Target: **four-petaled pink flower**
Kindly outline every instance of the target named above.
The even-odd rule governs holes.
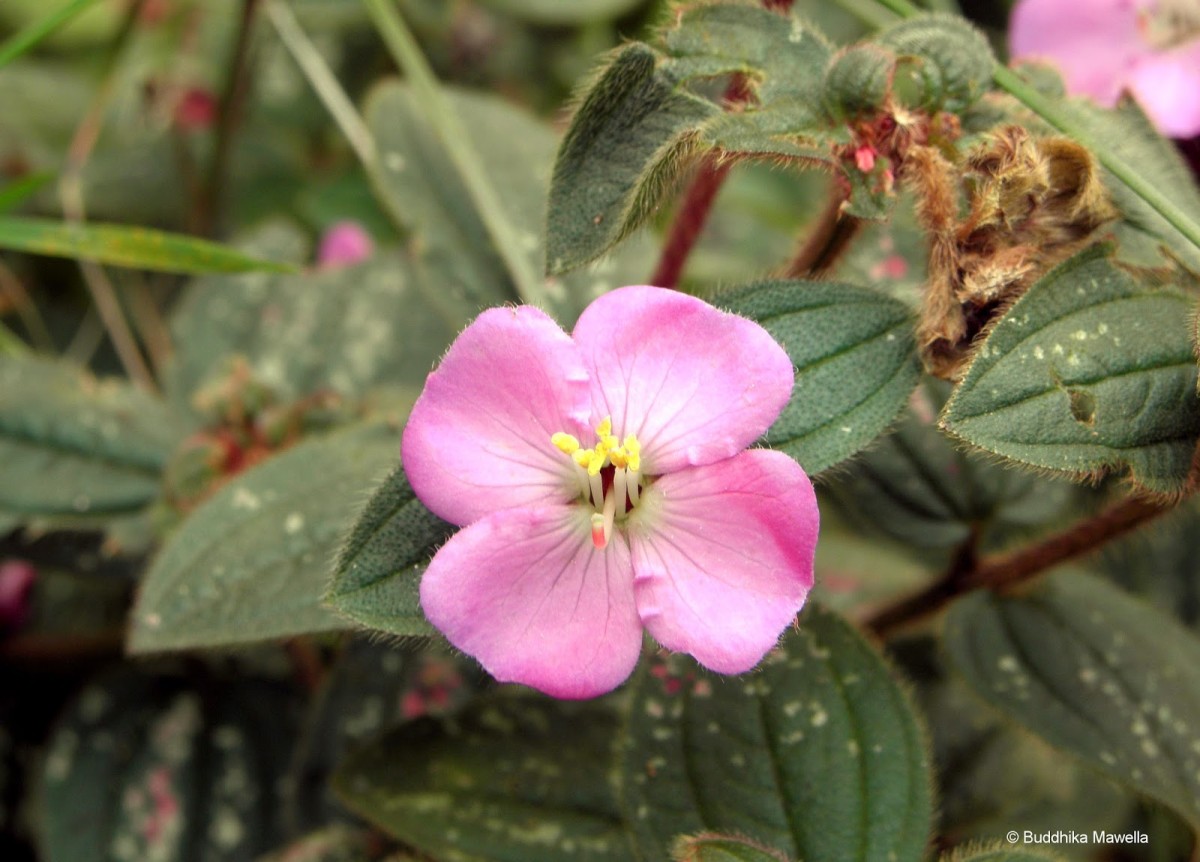
[[[1020,0],[1014,8],[1010,26],[1009,43],[1012,57],[1052,60],[1063,74],[1068,92],[1090,96],[1106,107],[1115,106],[1123,90],[1131,92],[1162,134],[1183,139],[1200,133],[1200,4],[1195,0]]]
[[[421,603],[430,622],[501,681],[524,683],[559,698],[587,698],[611,691],[630,675],[641,651],[643,627],[667,649],[689,653],[713,671],[730,674],[748,671],[770,650],[798,612],[811,586],[818,517],[813,487],[799,465],[781,452],[746,448],[764,433],[791,397],[794,373],[788,356],[760,325],[674,291],[637,285],[619,289],[598,298],[583,312],[571,336],[535,307],[499,308],[484,312],[454,342],[413,408],[403,439],[403,462],[414,492],[435,514],[463,528],[437,552],[420,583]]]

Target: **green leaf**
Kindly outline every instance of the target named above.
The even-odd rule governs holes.
[[[876,44],[866,43],[850,47],[837,54],[826,70],[823,86],[823,104],[830,115],[838,120],[874,113],[882,107],[891,93],[892,77],[897,63],[894,53]]]
[[[378,638],[350,638],[327,676],[305,720],[304,732],[295,753],[290,778],[297,790],[289,800],[289,822],[300,824],[320,823],[344,816],[345,810],[335,798],[328,780],[348,753],[401,722],[425,715],[439,717],[456,713],[477,693],[483,683],[483,675],[474,661],[461,655],[456,658],[428,648],[427,642],[419,653]]]
[[[569,3],[564,3],[559,0],[482,0],[483,4],[499,11],[541,26],[575,26],[603,20],[609,20],[629,13],[641,4],[643,0],[573,0]]]
[[[129,647],[134,653],[230,644],[345,628],[344,622],[320,604],[328,575],[328,565],[362,489],[399,457],[399,436],[393,426],[375,422],[304,442],[236,477],[186,518],[153,562],[146,575],[133,616]]]
[[[914,70],[918,89],[916,105],[960,114],[974,103],[989,88],[996,59],[986,38],[976,27],[960,16],[947,14],[933,14],[920,16],[903,21],[879,34],[874,41],[900,54],[914,58],[917,64]]]
[[[1034,466],[1086,477],[1114,467],[1128,467],[1133,481],[1155,492],[1170,493],[1182,488],[1200,430],[1200,401],[1195,394],[1197,373],[1187,321],[1191,311],[1187,297],[1171,289],[1146,289],[1108,259],[1109,248],[1102,245],[1078,254],[1036,283],[1010,309],[990,333],[943,413],[942,426],[977,447]]]
[[[676,862],[787,862],[786,858],[779,852],[744,838],[706,833],[692,837],[682,837],[674,844],[672,859]]]
[[[1200,714],[1200,642],[1182,627],[1103,581],[1090,576],[1065,573],[1050,577],[1021,597],[1000,597],[980,591],[957,602],[946,617],[945,646],[952,663],[978,695],[1061,749],[1079,757],[1112,780],[1159,800],[1196,825],[1200,823],[1200,740],[1193,719]]]
[[[229,356],[245,356],[255,377],[285,401],[329,388],[346,396],[363,396],[379,386],[418,388],[466,318],[445,318],[436,308],[433,294],[452,282],[402,252],[383,251],[356,267],[282,276],[263,274],[206,278],[193,283],[173,313],[172,332],[178,349],[165,380],[169,397],[182,410],[190,409],[193,393],[216,374],[227,372]],[[269,247],[278,256],[295,255],[295,236],[274,226],[251,239],[255,247]]]
[[[163,272],[190,273],[287,272],[291,266],[251,257],[221,245],[180,234],[173,234],[145,228],[106,224],[73,225],[47,219],[23,217],[0,217],[0,248],[58,257],[93,260],[100,263]]]
[[[618,718],[601,702],[576,704],[527,695],[486,698],[452,721],[439,722],[426,719],[405,725],[349,756],[335,779],[335,789],[354,811],[404,841],[433,856],[469,862],[523,862],[633,860],[609,777]]]
[[[127,383],[114,379],[99,381],[78,367],[29,355],[0,357],[0,509],[22,516],[106,516],[141,509],[160,496],[161,472],[169,456],[185,433],[178,418],[160,401]]]
[[[642,859],[667,859],[674,836],[707,830],[741,834],[807,862],[894,859],[898,862],[917,862],[924,857],[932,814],[929,766],[921,731],[908,700],[875,650],[842,619],[810,603],[795,632],[785,636],[782,648],[767,658],[756,675],[735,681],[709,675],[684,656],[672,656],[638,677],[621,765],[622,802]]]
[[[266,680],[200,678],[189,680],[175,673],[153,674],[127,664],[93,681],[82,691],[52,735],[44,763],[39,800],[41,843],[47,862],[119,862],[130,859],[212,858],[228,862],[251,862],[282,839],[281,830],[273,815],[278,801],[277,774],[287,763],[295,710],[289,695]]]
[[[88,7],[95,4],[98,0],[73,0],[50,12],[27,26],[0,45],[0,69],[35,46]]]
[[[54,178],[52,174],[47,172],[40,172],[25,175],[6,184],[0,191],[0,214],[10,211],[17,207],[44,187]]]
[[[429,298],[452,319],[465,321],[482,308],[510,302],[518,298],[461,179],[430,128],[417,99],[407,86],[392,81],[378,86],[367,99],[366,116],[380,152],[379,165],[373,179],[383,205],[417,234],[418,267],[429,272]],[[534,273],[545,270],[544,230],[548,177],[558,142],[553,130],[539,119],[497,97],[447,89],[448,102],[474,138],[479,157],[503,205],[508,220]],[[549,310],[568,325],[599,292],[628,283],[640,283],[652,265],[652,251],[643,244],[620,257],[603,262],[595,273],[582,273],[545,281]]]
[[[635,42],[617,52],[584,97],[558,152],[549,194],[547,250],[548,271],[556,275],[598,258],[642,224],[689,162],[695,148],[695,129],[719,110],[712,104],[676,90],[673,80],[659,66],[659,56],[647,46]]]
[[[664,49],[674,59],[671,64],[672,74],[681,79],[700,74],[711,76],[736,71],[755,73],[755,85],[760,103],[767,105],[782,97],[795,98],[814,109],[818,106],[824,69],[831,56],[829,43],[816,27],[796,15],[784,15],[757,5],[733,2],[712,2],[686,8],[665,35]]]
[[[420,610],[418,592],[420,577],[431,554],[456,529],[434,515],[417,500],[401,466],[397,466],[374,493],[357,519],[335,565],[334,576],[325,599],[328,604],[344,615],[366,626],[398,635],[423,635],[433,632]]]
[[[765,437],[767,444],[792,456],[810,473],[818,473],[850,457],[874,440],[900,413],[920,377],[920,364],[915,350],[912,313],[905,304],[872,290],[831,282],[774,281],[761,283],[718,296],[715,300],[732,311],[758,321],[785,349],[797,368],[791,401]]]
[[[1041,529],[1061,515],[1071,501],[1074,488],[1064,481],[1055,481],[965,452],[927,420],[910,411],[892,432],[839,473],[830,478],[829,490],[849,519],[871,534],[887,536],[911,548],[951,548],[963,543],[975,530],[982,546],[1001,547],[1016,534]],[[923,412],[933,414],[937,400],[921,404]]]

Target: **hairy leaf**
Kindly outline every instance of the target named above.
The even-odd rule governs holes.
[[[1106,246],[1085,251],[1061,265],[1030,288],[991,331],[943,412],[942,427],[975,446],[1035,466],[1085,476],[1113,467],[1128,467],[1133,481],[1153,491],[1169,493],[1182,488],[1200,429],[1200,401],[1195,394],[1197,373],[1187,321],[1191,306],[1183,294],[1169,289],[1144,287],[1110,261]]]
[[[376,491],[360,514],[337,560],[333,579],[326,597],[328,604],[349,618],[368,627],[399,635],[422,635],[433,632],[420,610],[418,588],[421,575],[433,551],[456,529],[434,515],[418,501],[401,467],[397,466]]]
[[[1002,597],[980,592],[955,603],[946,620],[945,645],[952,663],[976,693],[1059,748],[1076,755],[1113,780],[1163,802],[1194,824],[1200,824],[1200,740],[1194,718],[1200,714],[1200,642],[1182,627],[1105,582],[1090,576],[1066,573],[1050,577],[1022,596]]]
[[[707,833],[696,836],[680,838],[674,846],[672,858],[677,862],[788,862],[781,853],[744,838]]]
[[[348,757],[335,779],[336,790],[352,809],[400,839],[436,857],[472,862],[545,862],[552,860],[633,860],[609,778],[618,718],[602,703],[574,704],[528,695],[495,697],[483,700],[451,721],[420,720],[403,726]]]
[[[915,351],[912,314],[905,304],[872,290],[830,282],[775,281],[758,284],[718,296],[715,301],[735,312],[757,321],[783,346],[797,368],[792,399],[768,432],[764,442],[796,458],[809,473],[817,473],[848,458],[873,441],[899,414],[920,377],[920,365]]]
[[[328,576],[328,565],[361,492],[398,457],[399,435],[389,425],[373,423],[302,443],[235,478],[185,519],[154,561],[145,578],[133,616],[129,648],[136,653],[236,643],[345,628],[345,622],[320,604]]]
[[[550,187],[547,238],[547,270],[554,275],[595,260],[641,225],[688,161],[696,127],[719,111],[712,104],[677,90],[672,79],[659,68],[659,56],[644,44],[632,43],[616,54],[585,96],[560,147]]]
[[[99,381],[76,366],[32,356],[0,356],[0,508],[18,516],[85,515],[110,515],[141,509],[160,496],[161,473],[169,455],[185,434],[181,421],[160,401],[127,383],[114,379]]]
[[[642,859],[664,859],[676,835],[708,830],[740,834],[808,862],[893,859],[912,862],[923,858],[932,814],[928,754],[909,702],[874,649],[842,619],[810,603],[798,626],[753,676],[732,680],[709,675],[682,655],[658,661],[636,682],[621,767],[622,802]]]
[[[960,113],[974,103],[989,87],[996,59],[986,38],[977,28],[960,16],[935,14],[908,19],[884,31],[875,39],[879,44],[916,60],[915,73],[919,87],[917,103],[924,107]]]

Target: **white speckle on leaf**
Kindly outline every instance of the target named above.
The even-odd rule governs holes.
[[[234,494],[232,504],[234,508],[243,509],[250,511],[255,511],[261,507],[261,501],[254,493],[243,487],[238,487]]]
[[[284,529],[287,534],[293,535],[302,530],[305,522],[304,516],[300,513],[294,512],[287,516],[284,525]]]

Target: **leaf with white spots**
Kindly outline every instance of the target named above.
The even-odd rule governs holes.
[[[873,441],[899,415],[920,377],[920,364],[915,351],[912,313],[904,303],[870,289],[829,282],[774,281],[757,284],[719,295],[714,301],[730,310],[759,322],[785,348],[796,367],[792,399],[766,435],[765,443],[794,457],[810,473],[817,473],[843,461]]]
[[[183,411],[189,410],[196,390],[217,373],[226,373],[230,356],[245,356],[254,377],[286,401],[329,388],[345,396],[359,396],[381,386],[417,388],[468,316],[442,308],[435,296],[444,291],[446,274],[426,264],[419,255],[385,250],[358,266],[288,275],[261,274],[205,278],[192,283],[173,313],[172,330],[177,351],[165,379],[167,395]],[[247,240],[245,247],[281,257],[298,253],[299,237],[285,226],[269,225]]]
[[[977,349],[974,361],[943,412],[942,427],[970,444],[1029,465],[1086,477],[1114,468],[1128,468],[1132,481],[1157,493],[1181,491],[1200,432],[1200,400],[1196,393],[1197,372],[1188,321],[1193,310],[1186,294],[1169,288],[1144,286],[1110,260],[1111,248],[1099,245],[1077,255],[1037,282],[1012,306]]]
[[[447,862],[633,862],[632,853],[609,776],[619,718],[605,702],[569,703],[509,691],[480,701],[452,720],[421,719],[402,726],[349,756],[335,778],[335,787],[342,799],[356,812],[408,844]]]
[[[1106,582],[1092,576],[1064,573],[1050,577],[1022,596],[1000,597],[979,591],[954,604],[946,620],[945,647],[954,666],[979,695],[1056,746],[1079,757],[1115,781],[1161,801],[1195,825],[1200,825],[1200,643],[1193,633]]]
[[[323,822],[344,815],[344,807],[338,804],[327,781],[347,753],[400,722],[424,716],[445,716],[460,710],[483,683],[477,664],[461,656],[454,657],[426,648],[419,652],[373,638],[351,638],[326,677],[305,720],[305,731],[295,756],[292,774],[295,790],[289,802],[289,823],[302,825]]]
[[[454,527],[433,514],[416,498],[401,465],[397,464],[360,512],[335,564],[333,578],[325,598],[326,602],[344,616],[370,628],[401,636],[431,634],[434,630],[425,619],[419,604],[419,582],[428,561],[437,547],[454,531]]]
[[[48,862],[171,862],[178,859],[219,859],[223,862],[251,862],[283,838],[275,816],[278,772],[286,764],[296,710],[289,694],[264,680],[220,680],[204,675],[191,680],[174,673],[154,674],[126,665],[87,684],[51,736],[44,764],[40,794],[41,844]]]
[[[28,355],[0,357],[0,509],[20,520],[35,517],[111,517],[143,509],[160,495],[162,470],[170,454],[186,433],[182,423],[163,402],[122,380],[96,380],[80,367]]]
[[[931,777],[923,735],[908,699],[877,652],[842,619],[810,602],[797,627],[752,675],[734,679],[710,675],[679,654],[656,662],[636,682],[621,763],[622,802],[642,859],[667,859],[675,836],[708,830],[743,835],[805,862],[873,862],[884,859],[919,862],[924,856],[932,820]]]
[[[303,442],[236,477],[186,518],[167,542],[146,574],[133,616],[129,647],[132,652],[151,652],[229,644],[346,628],[346,622],[321,604],[331,561],[363,490],[393,463],[399,456],[399,432],[385,423],[371,423]]]

